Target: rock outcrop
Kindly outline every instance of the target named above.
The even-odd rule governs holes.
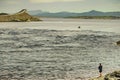
[[[42,21],[37,17],[35,17],[28,14],[26,9],[24,9],[20,11],[19,12],[12,15],[0,15],[0,22],[21,22],[34,21]]]
[[[116,44],[119,45],[120,45],[120,41],[117,41]]]
[[[120,71],[117,71],[113,72],[109,74],[105,75],[105,76],[104,80],[120,80]]]
[[[89,80],[120,80],[120,71],[114,71],[114,72],[104,75],[106,76],[100,77],[99,77],[91,79]]]
[[[9,15],[6,13],[0,13],[0,15]]]

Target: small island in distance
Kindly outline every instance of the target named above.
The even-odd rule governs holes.
[[[23,9],[17,13],[10,15],[6,13],[0,13],[0,22],[23,22],[36,21],[42,21],[37,17],[32,16],[29,14],[28,13],[26,9]]]

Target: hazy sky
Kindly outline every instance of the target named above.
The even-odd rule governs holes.
[[[116,11],[120,11],[120,0],[0,0],[0,12],[14,12],[18,11],[22,9],[35,10],[40,10],[54,12],[66,11],[73,12],[84,12],[92,10],[104,11],[105,12]]]

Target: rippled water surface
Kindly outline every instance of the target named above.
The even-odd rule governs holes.
[[[91,20],[87,22],[86,23],[92,24],[90,27],[93,29],[87,28],[89,25],[84,27],[83,26],[80,30],[75,27],[74,28],[76,29],[72,29],[72,25],[78,26],[78,24],[82,24],[82,22],[76,21],[72,21],[73,23],[67,20],[64,24],[58,21],[53,21],[48,19],[48,22],[45,18],[45,22],[16,23],[0,23],[0,80],[31,80],[54,80],[61,79],[65,80],[66,79],[70,79],[77,80],[84,79],[99,75],[98,72],[97,68],[99,63],[103,63],[103,73],[105,74],[108,72],[120,69],[120,47],[115,44],[116,41],[120,40],[120,32],[119,34],[120,29],[118,30],[119,23],[115,24],[116,23],[118,23],[116,21],[112,23],[108,21],[104,24],[102,24],[102,29],[100,30],[96,28],[96,29],[93,28],[102,22],[100,21],[94,25],[94,21],[90,22]],[[111,25],[109,24],[116,25],[118,26],[112,26],[106,27],[106,25]],[[71,28],[69,30],[68,25],[71,26],[69,25],[72,24]],[[63,29],[55,27],[60,27],[60,25]],[[51,29],[50,26],[54,25]],[[50,27],[47,29],[45,27]],[[107,30],[104,30],[104,26],[105,28]],[[85,22],[83,24],[85,25]],[[77,25],[74,24],[77,23]],[[116,27],[118,28],[113,28]]]

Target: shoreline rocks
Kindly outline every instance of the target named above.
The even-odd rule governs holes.
[[[119,45],[120,45],[120,41],[117,41],[116,44]]]
[[[88,80],[120,80],[120,69],[119,71],[115,71],[111,73],[107,74],[104,76],[91,79]]]
[[[106,75],[105,76],[104,80],[120,80],[120,71],[115,71],[111,73]]]

